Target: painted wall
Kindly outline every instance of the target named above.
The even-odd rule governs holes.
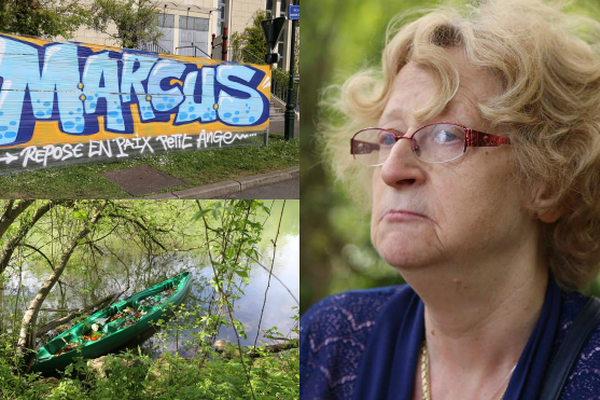
[[[268,125],[270,86],[270,70],[267,66],[223,64],[214,60],[150,53],[96,45],[55,43],[32,39],[0,34],[0,173],[74,162],[91,162],[176,150],[199,150],[241,145],[261,145]]]

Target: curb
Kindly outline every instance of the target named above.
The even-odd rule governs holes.
[[[245,190],[297,178],[299,177],[299,166],[293,167],[268,173],[241,178],[237,180],[232,180],[193,188],[169,193],[164,193],[143,197],[143,199],[203,199],[218,198],[230,195]]]

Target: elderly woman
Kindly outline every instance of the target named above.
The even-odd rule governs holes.
[[[371,72],[362,72],[345,83],[337,106],[349,118],[346,126],[324,132],[326,150],[333,157],[338,176],[349,185],[372,179],[371,239],[380,256],[402,274],[407,286],[348,292],[325,299],[306,312],[301,321],[301,399],[539,399],[600,399],[600,331],[597,326],[599,308],[578,292],[596,278],[600,255],[600,27],[592,21],[573,17],[538,1],[491,0],[461,11],[443,7],[401,27],[387,43],[382,60],[383,77]]]

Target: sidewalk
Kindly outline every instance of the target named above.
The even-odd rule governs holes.
[[[269,133],[284,135],[285,129],[285,124],[284,120],[282,120],[278,118],[278,119],[273,120],[270,122]],[[294,124],[294,138],[299,138],[299,121],[295,119]]]
[[[269,173],[251,176],[243,178],[198,187],[169,193],[165,193],[143,197],[143,199],[200,199],[223,198],[245,190],[299,178],[299,166],[289,168]]]

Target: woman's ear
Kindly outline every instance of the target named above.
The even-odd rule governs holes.
[[[541,221],[545,223],[551,223],[555,222],[562,216],[563,212],[564,211],[560,208],[555,206],[551,208],[539,211],[538,212],[538,216]]]
[[[555,194],[553,190],[551,190],[550,186],[544,183],[536,183],[533,188],[532,205],[538,218],[545,223],[552,223],[557,221],[562,216],[563,212],[562,208],[557,205]]]

